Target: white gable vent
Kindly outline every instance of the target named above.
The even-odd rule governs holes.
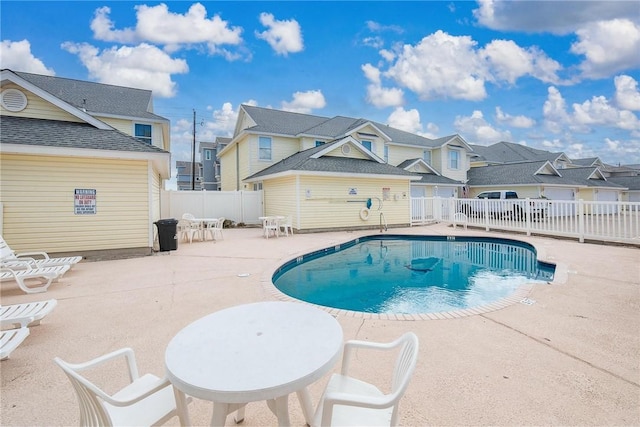
[[[351,150],[351,146],[348,144],[343,144],[341,148],[342,153],[346,155],[350,154]]]
[[[18,112],[23,110],[27,105],[27,98],[24,93],[16,89],[5,89],[1,94],[1,101],[3,108],[9,111],[14,112]]]

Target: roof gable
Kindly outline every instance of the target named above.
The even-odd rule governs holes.
[[[48,92],[37,85],[23,78],[23,75],[36,76],[23,73],[16,73],[7,69],[2,70],[0,79],[2,82],[9,81],[22,88],[45,100],[82,121],[87,123],[99,129],[113,129],[112,127],[100,120],[95,118],[83,110]]]
[[[408,159],[397,166],[405,170],[417,173],[426,174],[430,174],[441,175],[427,163],[422,159]]]
[[[352,158],[351,150],[355,150],[362,155],[357,157],[364,158],[381,163],[385,163],[384,161],[366,148],[350,135],[346,137],[334,142],[320,146],[322,149],[311,155],[311,158],[319,158],[324,156],[345,157]]]
[[[142,89],[85,81],[21,72],[14,72],[19,77],[60,100],[76,108],[93,116],[137,118],[152,121],[167,121],[167,119],[153,113],[153,99],[151,90]]]

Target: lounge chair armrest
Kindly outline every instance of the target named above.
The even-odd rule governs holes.
[[[4,269],[5,268],[9,269],[14,268],[26,269],[30,269],[34,268],[36,261],[34,258],[13,258],[11,259],[4,259],[0,262],[0,266]]]
[[[21,326],[19,327],[26,327],[34,321],[34,317],[30,316],[26,316],[24,317],[19,317],[13,318],[9,320],[0,320],[0,329],[7,329],[14,328],[16,324]]]
[[[45,252],[41,251],[33,251],[35,252],[30,252],[18,253],[14,255],[19,258],[23,257],[27,257],[40,256],[44,258],[42,259],[50,259],[49,255]]]

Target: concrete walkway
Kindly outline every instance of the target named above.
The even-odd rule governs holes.
[[[421,348],[417,369],[401,405],[400,422],[404,426],[447,425],[640,425],[640,250],[636,248],[585,244],[572,241],[433,226],[389,230],[393,233],[496,236],[522,239],[535,245],[541,260],[558,263],[557,281],[550,285],[534,285],[527,296],[536,303],[529,305],[514,303],[499,310],[454,319],[407,321],[374,319],[361,316],[337,316],[347,339],[390,341],[409,329],[419,335]],[[336,232],[298,235],[264,240],[259,229],[224,229],[224,240],[181,244],[177,251],[142,258],[80,263],[44,294],[26,295],[12,282],[1,283],[2,305],[56,298],[60,304],[7,360],[1,362],[0,423],[7,426],[65,426],[78,424],[78,405],[70,383],[52,360],[56,355],[70,362],[81,362],[125,346],[134,348],[141,371],[162,375],[165,346],[182,327],[207,314],[233,305],[277,298],[269,286],[271,273],[282,263],[298,255],[376,232]],[[247,406],[245,426],[277,425],[277,420],[262,401]],[[380,378],[380,372],[386,372],[383,359],[370,359],[359,353],[358,367],[364,378]],[[190,406],[192,423],[208,425],[212,403],[196,400]],[[94,379],[111,392],[125,380],[111,372],[98,372]],[[300,426],[305,424],[295,395],[290,398],[292,424]],[[323,378],[310,389],[316,402],[328,378]],[[178,425],[176,417],[167,425]]]

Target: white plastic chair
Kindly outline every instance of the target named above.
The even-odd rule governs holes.
[[[0,268],[0,281],[15,280],[20,288],[26,293],[36,293],[45,292],[52,283],[70,269],[70,265],[46,267],[32,267],[25,263],[21,268],[7,267]],[[34,280],[36,283],[34,286]]]
[[[333,375],[330,379],[317,407],[313,422],[313,427],[324,426],[397,426],[399,402],[407,387],[416,365],[419,346],[417,336],[411,332],[407,332],[396,340],[390,343],[378,343],[359,341],[349,341],[345,343],[341,373]],[[349,375],[349,364],[354,349],[389,350],[399,350],[392,379],[391,392],[386,394],[373,384],[359,380]]]
[[[0,360],[4,360],[9,358],[10,354],[26,339],[30,332],[27,327],[21,327],[16,329],[4,330],[0,332]]]
[[[72,267],[77,263],[82,260],[81,256],[60,257],[52,258],[44,251],[27,252],[23,253],[17,253],[10,248],[5,240],[0,235],[0,262],[3,267],[7,267],[15,269],[24,269],[26,264],[33,268],[42,267],[51,267],[69,265],[67,266]]]
[[[129,348],[124,348],[83,363],[77,364],[70,364],[57,357],[54,360],[63,370],[71,382],[76,393],[80,408],[80,426],[148,426],[162,424],[178,414],[173,388],[170,382],[166,379],[161,379],[150,373],[140,377],[138,371],[133,350]],[[122,356],[126,358],[131,383],[114,394],[110,396],[83,376],[79,372],[96,367]]]
[[[289,236],[289,232],[293,236],[292,220],[291,216],[287,216],[284,220],[279,223],[280,227],[283,231],[285,234],[285,236]]]
[[[225,218],[220,216],[216,221],[207,223],[206,227],[205,232],[210,234],[211,238],[215,241],[218,234],[221,239],[224,239],[222,231],[223,231]]]
[[[201,240],[204,240],[204,231],[200,222],[201,221],[196,221],[195,217],[191,214],[184,213],[182,219],[178,223],[178,232],[182,241],[182,238],[185,242],[188,237],[189,243],[192,243],[194,235],[195,237]]]
[[[53,299],[49,300],[11,305],[0,306],[0,321],[4,327],[7,325],[14,327],[35,326],[40,324],[41,320],[53,310],[57,304],[57,300]]]
[[[263,231],[266,238],[268,239],[271,234],[272,234],[277,237],[279,237],[279,226],[280,228],[279,221],[274,217],[268,217],[264,219],[263,226]]]

